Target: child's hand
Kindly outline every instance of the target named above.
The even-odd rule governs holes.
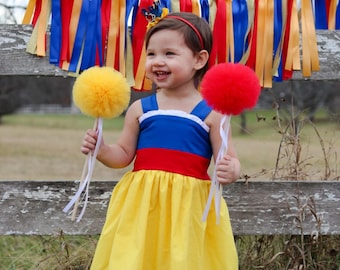
[[[217,177],[218,182],[223,185],[232,183],[238,179],[239,175],[239,162],[237,158],[233,158],[229,155],[225,155],[222,159],[218,161],[216,169]]]
[[[91,129],[90,129],[88,130],[87,130],[85,135],[81,144],[81,151],[83,154],[87,154],[94,151],[97,142],[98,136],[97,137],[97,132]]]

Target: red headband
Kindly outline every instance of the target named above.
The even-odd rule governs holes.
[[[194,25],[187,20],[181,17],[173,15],[167,15],[166,18],[172,18],[177,19],[183,22],[192,28],[192,29],[196,34],[199,39],[200,43],[202,49],[204,49],[204,45],[202,37],[200,33]]]

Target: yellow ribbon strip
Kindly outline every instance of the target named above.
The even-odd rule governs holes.
[[[258,11],[257,41],[256,46],[256,58],[255,71],[260,81],[261,86],[266,87],[272,87],[272,74],[273,54],[272,56],[273,48],[274,22],[274,2],[271,0],[259,0]]]
[[[287,0],[282,0],[282,4],[281,8],[282,12],[282,27],[280,40],[277,48],[275,53],[274,54],[273,65],[272,72],[272,76],[278,76],[278,70],[281,60],[282,51],[283,41],[285,37],[285,33],[287,25]]]
[[[180,4],[179,0],[174,0],[176,1],[170,1],[171,3],[171,11],[174,12],[179,12],[180,10]]]
[[[131,38],[129,34],[127,34],[126,39],[127,39],[126,56],[126,78],[130,86],[134,86],[135,84],[134,76],[133,71],[133,58],[132,47],[132,43]]]
[[[135,88],[138,89],[142,89],[143,85],[143,82],[145,74],[145,69],[146,53],[145,42],[144,42],[140,57],[139,62],[136,73],[135,78]]]
[[[229,62],[229,57],[231,63],[234,63],[235,59],[234,37],[233,24],[232,4],[232,0],[227,0],[226,3],[226,21],[227,25],[226,46],[226,62]]]
[[[24,15],[22,22],[22,24],[30,24],[31,22],[32,17],[34,9],[35,9],[36,1],[37,0],[29,0],[29,2]]]
[[[36,48],[37,42],[38,30],[37,32],[38,28],[36,27],[34,27],[30,38],[27,43],[26,49],[26,53],[27,52],[31,54],[36,54]]]
[[[198,4],[198,0],[192,0],[192,13],[198,16],[201,16],[200,7],[199,2]]]
[[[151,90],[152,88],[152,81],[150,79],[146,78],[144,80],[143,89],[141,90]]]
[[[255,71],[260,81],[260,85],[263,86],[263,74],[264,70],[263,69],[266,50],[265,46],[266,16],[266,0],[260,0],[258,3],[257,30],[256,51]]]
[[[51,10],[51,1],[49,0],[43,0],[40,14],[39,18],[37,22],[38,30],[37,45],[37,49],[36,54],[39,56],[46,56],[46,32],[48,24],[48,20],[50,16]]]
[[[311,76],[311,72],[319,70],[319,63],[317,45],[314,18],[311,4],[309,0],[302,0],[301,11],[302,38],[302,56],[303,60],[302,73],[305,78]]]
[[[274,1],[270,0],[267,0],[266,17],[265,41],[266,43],[264,70],[264,87],[268,87],[271,88],[272,86],[272,77],[273,57],[273,53],[274,31]]]
[[[216,17],[216,13],[217,9],[216,2],[214,1],[208,1],[210,2],[209,5],[209,11],[210,9],[209,16],[209,24],[211,27],[212,28],[214,24]]]
[[[117,47],[117,40],[119,33],[120,14],[119,13],[119,1],[116,1],[112,0],[111,3],[110,21],[108,37],[107,51],[106,58],[106,66],[113,67],[114,67]]]
[[[120,0],[120,19],[119,46],[119,69],[123,76],[126,76],[125,55],[126,53],[125,50],[125,24],[126,4],[125,0],[124,1]],[[129,35],[129,33],[126,34]]]
[[[27,44],[26,52],[40,56],[46,56],[46,33],[48,22],[47,17],[48,19],[51,11],[51,4],[50,0],[43,0],[42,3],[41,11],[34,28],[32,32],[32,34]]]

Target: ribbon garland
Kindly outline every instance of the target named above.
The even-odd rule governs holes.
[[[315,29],[340,29],[340,7],[339,0],[181,0],[172,1],[166,0],[160,2],[171,11],[181,11],[192,12],[206,19],[212,29],[214,42],[209,65],[225,62],[239,62],[253,68],[258,76],[263,87],[272,87],[272,81],[281,81],[291,78],[294,70],[302,70],[303,76],[308,77],[315,71],[319,71],[319,65]],[[27,46],[27,52],[41,56],[46,56],[46,32],[50,23],[50,38],[49,59],[51,63],[75,75],[88,68],[95,65],[113,67],[127,77],[130,84],[136,90],[151,90],[151,83],[144,75],[145,50],[144,39],[147,22],[141,13],[142,9],[152,5],[153,0],[29,0],[22,24],[33,24],[32,34]]]

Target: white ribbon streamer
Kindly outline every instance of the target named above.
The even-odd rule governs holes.
[[[72,220],[74,220],[76,213],[79,200],[84,191],[81,201],[85,201],[81,212],[78,217],[76,221],[79,222],[83,216],[88,202],[89,187],[93,172],[95,163],[101,142],[102,138],[103,124],[103,119],[100,117],[96,119],[95,127],[97,125],[98,138],[94,152],[89,153],[85,162],[82,175],[80,182],[79,187],[76,193],[69,203],[68,203],[63,210],[63,212],[68,213],[73,205],[74,207],[72,211],[71,210],[72,216]],[[85,178],[83,177],[87,171]]]
[[[216,217],[216,223],[219,224],[220,218],[220,207],[223,189],[222,185],[218,182],[217,178],[216,165],[215,165],[212,178],[211,183],[208,199],[203,213],[202,221],[205,222],[207,218],[209,212],[213,197],[214,197]],[[216,160],[215,164],[217,164],[223,157],[227,152],[228,146],[228,136],[230,127],[230,123],[231,115],[224,115],[221,120],[220,124],[220,128],[221,144]]]

